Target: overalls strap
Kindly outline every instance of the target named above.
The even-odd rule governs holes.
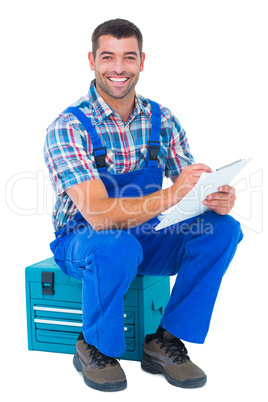
[[[157,157],[160,149],[160,143],[161,121],[161,111],[159,106],[156,102],[149,100],[149,101],[151,105],[152,115],[152,124],[150,136],[148,143],[148,153],[147,158],[148,162],[148,166],[153,167],[158,165]]]
[[[90,137],[93,147],[93,155],[94,155],[98,171],[102,172],[106,172],[107,170],[105,162],[106,151],[106,147],[103,147],[103,146],[97,133],[89,118],[79,109],[76,107],[67,107],[69,108],[65,109],[63,113],[72,113],[80,122],[84,127],[88,133]]]

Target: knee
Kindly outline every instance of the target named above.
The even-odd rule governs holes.
[[[211,229],[214,234],[221,237],[224,240],[228,242],[234,242],[237,244],[242,240],[243,236],[240,223],[230,215],[219,215],[214,212],[209,212],[209,220],[211,223]]]
[[[103,242],[101,246],[98,250],[96,254],[97,261],[101,261],[101,265],[104,270],[111,267],[114,275],[119,275],[123,278],[124,274],[128,275],[136,276],[137,269],[138,265],[142,262],[143,257],[143,253],[142,246],[134,236],[127,232],[123,231],[120,231],[112,236],[108,236]]]
[[[242,240],[243,236],[240,223],[235,219],[229,215],[222,216],[223,219],[220,222],[220,229],[222,232],[223,236],[237,243],[237,244]]]

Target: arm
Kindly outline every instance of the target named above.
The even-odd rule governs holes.
[[[194,186],[203,172],[210,172],[211,170],[208,166],[201,164],[195,164],[184,168],[174,184],[169,188],[155,192],[155,193],[141,197],[129,198],[109,198],[105,187],[100,179],[86,181],[78,184],[67,190],[67,193],[84,217],[96,231],[101,230],[117,228],[122,229],[138,225],[156,216],[179,202]]]

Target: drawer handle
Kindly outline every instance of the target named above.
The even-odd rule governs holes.
[[[57,312],[64,313],[78,314],[82,314],[82,310],[68,309],[57,308],[47,307],[34,306],[33,309],[39,311]]]
[[[82,327],[82,323],[74,322],[56,321],[52,320],[34,319],[34,322],[37,323],[50,324],[55,325],[72,326],[78,327]]]
[[[124,313],[124,318],[133,318],[133,313]]]
[[[73,326],[82,327],[82,323],[74,322],[56,321],[52,320],[34,319],[34,322],[37,323],[50,324],[54,325],[58,325]],[[126,332],[128,331],[128,327],[124,327],[124,331]]]

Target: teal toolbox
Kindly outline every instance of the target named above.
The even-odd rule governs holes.
[[[28,350],[68,353],[74,354],[78,336],[82,329],[82,283],[77,279],[65,275],[55,263],[53,257],[27,267],[25,271],[28,344]],[[127,292],[124,299],[124,324],[126,347],[126,352],[119,358],[140,361],[142,356],[142,346],[145,335],[156,330],[170,297],[170,277],[141,276],[137,275]]]

